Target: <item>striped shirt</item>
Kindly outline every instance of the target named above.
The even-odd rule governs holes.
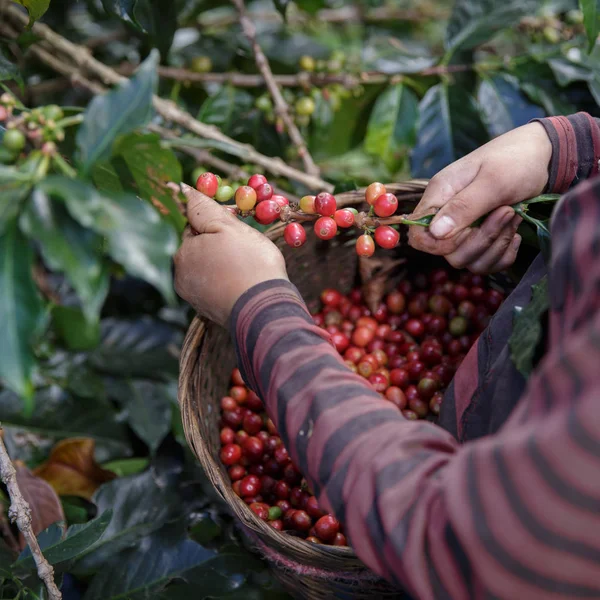
[[[421,421],[408,421],[361,377],[351,372],[333,347],[327,333],[315,325],[297,289],[285,280],[273,280],[257,285],[238,299],[229,323],[244,379],[261,397],[295,463],[306,476],[322,506],[340,518],[356,553],[369,568],[420,599],[517,599],[600,598],[600,177],[582,184],[562,198],[555,209],[552,222],[553,257],[548,269],[550,301],[548,350],[527,383],[523,382],[500,424],[490,426],[490,414],[478,414],[479,431],[470,437],[458,425],[476,397],[478,407],[499,399],[497,376],[509,356],[506,352],[507,333],[495,317],[459,369],[447,400],[454,414],[444,427]],[[553,145],[549,190],[567,191],[578,181],[598,174],[600,126],[587,115],[542,119]],[[509,311],[519,293],[518,287],[500,311]],[[482,338],[486,339],[488,356],[481,362]]]

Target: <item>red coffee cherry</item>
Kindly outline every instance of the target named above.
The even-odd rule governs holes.
[[[256,205],[254,217],[257,222],[264,225],[269,225],[279,218],[281,211],[280,205],[276,201],[272,200],[265,200],[260,202]]]
[[[393,215],[396,211],[398,207],[398,199],[393,194],[389,193],[384,193],[378,197],[375,201],[373,205],[375,214],[380,217],[388,217]]]
[[[400,387],[390,386],[385,391],[385,397],[396,406],[401,410],[407,408],[407,402],[406,397],[404,393]]]
[[[243,455],[247,457],[249,461],[257,463],[262,460],[264,453],[265,449],[263,441],[259,438],[254,436],[249,436],[244,442],[242,447]],[[264,466],[263,469],[264,472]]]
[[[378,182],[374,182],[367,187],[365,193],[365,198],[368,204],[372,206],[375,202],[377,198],[385,194],[386,193],[386,189],[384,185]]]
[[[224,427],[220,433],[220,440],[222,445],[225,445],[233,443],[235,439],[235,432],[232,428],[228,427]]]
[[[282,195],[277,194],[273,194],[272,198],[270,199],[274,201],[282,208],[285,206],[289,206],[290,203],[288,198]]]
[[[353,226],[355,222],[355,216],[353,212],[347,209],[341,209],[336,211],[334,215],[334,219],[338,227],[343,228],[348,228]]]
[[[335,221],[333,218],[324,216],[319,218],[315,223],[314,227],[315,233],[320,239],[327,240],[331,239],[336,236],[337,230],[337,226]]]
[[[385,249],[391,249],[397,246],[400,238],[399,232],[395,229],[389,226],[380,226],[376,228],[374,235],[375,240],[378,245]]]
[[[196,189],[202,193],[212,198],[214,197],[217,192],[219,185],[217,177],[212,173],[206,172],[199,176],[196,182]]]
[[[248,211],[252,209],[256,204],[257,200],[257,196],[256,192],[252,187],[246,186],[242,186],[237,189],[235,196],[235,202],[237,207],[242,211]]]
[[[372,256],[375,250],[375,244],[371,236],[367,234],[363,234],[357,239],[356,246],[356,251],[359,256],[364,256],[368,257]]]
[[[314,206],[315,212],[323,216],[329,217],[333,216],[336,210],[337,206],[335,197],[331,194],[327,192],[322,192],[317,195],[314,202]]]
[[[295,510],[291,518],[292,527],[298,531],[307,531],[311,528],[312,524],[312,520],[306,511],[302,510]]]
[[[272,186],[268,183],[263,183],[255,189],[256,194],[258,202],[266,201],[271,199],[273,195],[273,190]]]
[[[249,507],[260,519],[265,521],[269,520],[269,514],[270,510],[268,505],[264,503],[260,502],[256,502],[249,505]]]
[[[229,443],[222,448],[220,454],[220,458],[223,463],[227,466],[233,465],[238,462],[242,457],[242,448],[237,444]]]
[[[267,179],[264,175],[260,174],[253,174],[249,179],[247,183],[248,186],[256,190],[257,188],[266,183],[267,183]]]
[[[248,475],[242,479],[240,483],[240,490],[241,496],[245,498],[255,496],[260,492],[260,480],[258,476],[252,475]]]
[[[236,386],[244,386],[245,384],[240,371],[238,368],[234,368],[232,372],[231,380],[233,385]]]
[[[343,534],[338,532],[335,537],[331,544],[335,546],[348,546],[346,538]]]
[[[302,246],[306,241],[306,233],[304,229],[301,224],[293,222],[286,225],[284,232],[284,240],[289,246],[298,248]]]
[[[333,541],[340,528],[340,522],[332,515],[325,515],[318,520],[315,525],[315,531],[319,539],[329,542]]]

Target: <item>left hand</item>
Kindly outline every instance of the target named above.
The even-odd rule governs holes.
[[[280,251],[267,237],[244,223],[218,203],[183,183],[182,190],[187,198],[187,213],[190,226],[185,230],[182,244],[175,257],[175,288],[178,294],[192,305],[199,314],[221,325],[225,325],[236,302],[241,295],[256,284],[273,279],[288,279],[284,259]]]

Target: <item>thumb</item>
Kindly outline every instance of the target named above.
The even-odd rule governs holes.
[[[194,231],[199,234],[208,233],[215,233],[221,231],[226,215],[225,211],[214,200],[191,187],[185,183],[181,183],[181,189],[187,200],[187,215],[188,221]]]
[[[448,200],[436,214],[429,227],[429,231],[434,238],[441,239],[450,238],[470,226],[481,217],[500,205],[497,192],[485,178],[477,177],[467,186]]]

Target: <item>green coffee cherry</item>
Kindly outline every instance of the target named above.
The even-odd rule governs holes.
[[[234,194],[234,189],[230,186],[226,185],[218,188],[215,198],[218,202],[224,203],[228,201],[232,198]]]
[[[298,99],[295,105],[295,109],[297,114],[301,116],[311,116],[314,112],[316,107],[313,99],[309,97],[303,97]]]
[[[207,172],[206,168],[201,167],[197,167],[192,171],[191,176],[192,186],[195,186],[197,180],[202,174]]]
[[[57,121],[63,118],[64,114],[63,110],[57,105],[49,105],[43,108],[43,112],[46,118],[46,119],[50,120]]]
[[[24,134],[20,131],[16,129],[8,129],[4,134],[2,141],[3,146],[8,150],[16,153],[22,151],[26,143],[26,139]]]
[[[300,67],[303,71],[310,72],[314,72],[316,65],[315,61],[313,57],[308,55],[303,55],[300,59],[299,63]]]
[[[265,95],[261,95],[256,99],[255,104],[256,108],[263,112],[267,112],[273,109],[272,101],[269,96]]]
[[[190,64],[190,70],[196,73],[206,73],[212,71],[212,63],[211,59],[207,56],[198,56],[193,58]]]
[[[560,40],[560,35],[558,31],[554,28],[550,26],[548,26],[543,29],[543,34],[546,41],[552,44],[557,44]]]

